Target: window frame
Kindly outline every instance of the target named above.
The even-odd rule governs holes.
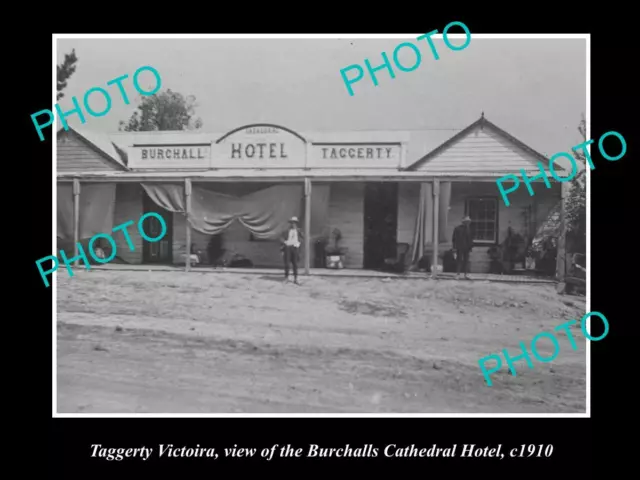
[[[473,246],[491,246],[499,244],[499,210],[500,204],[497,196],[473,195],[465,198],[465,206],[464,211],[465,216],[469,216],[469,204],[473,201],[490,201],[494,202],[495,208],[495,219],[494,240],[481,240],[473,239]]]

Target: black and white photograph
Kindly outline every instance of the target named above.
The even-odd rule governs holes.
[[[589,350],[584,317],[589,310],[589,262],[588,199],[590,151],[598,150],[598,137],[589,146],[589,35],[467,35],[459,24],[435,35],[122,35],[54,34],[57,87],[54,110],[33,117],[34,139],[54,138],[53,223],[56,232],[51,255],[36,262],[43,287],[52,290],[54,315],[53,417],[122,416],[589,416]],[[621,152],[614,137],[604,144],[610,158]]]

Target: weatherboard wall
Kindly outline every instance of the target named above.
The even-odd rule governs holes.
[[[142,264],[143,240],[137,228],[138,221],[143,213],[143,196],[145,193],[142,187],[138,183],[127,184],[116,184],[116,191],[114,217],[114,227],[133,220],[133,224],[126,229],[134,246],[134,251],[131,250],[122,232],[118,232],[113,235],[117,248],[117,256],[125,262],[131,264]]]
[[[124,170],[113,163],[106,159],[104,154],[81,138],[73,131],[64,132],[58,133],[57,142],[57,172],[61,173],[66,172],[100,172],[118,170]]]
[[[542,160],[530,151],[520,146],[488,125],[479,124],[468,132],[455,139],[440,149],[436,149],[423,161],[419,162],[411,168],[411,170],[439,174],[446,174],[450,175],[475,173],[480,176],[484,174],[494,175],[498,173],[503,175],[517,173],[522,169],[528,172],[537,172],[537,163]]]
[[[330,230],[338,228],[342,235],[340,246],[346,248],[345,267],[357,269],[363,268],[364,228],[364,205],[365,183],[335,183],[331,185],[328,222]]]
[[[364,212],[364,183],[335,183],[330,185],[328,220],[323,232],[329,232],[335,228],[341,229],[342,237],[340,246],[346,248],[345,267],[350,268],[363,268]],[[235,254],[241,255],[251,260],[255,266],[269,268],[283,268],[283,263],[279,240],[252,240],[248,230],[236,221],[226,230],[222,234],[223,247],[226,251],[224,258],[229,259]],[[183,255],[187,252],[186,239],[186,227],[184,215],[178,214],[173,214],[173,263],[177,265],[185,263]],[[192,229],[191,240],[196,250],[206,252],[211,236]],[[312,267],[315,259],[314,238],[311,243],[310,259]],[[301,250],[299,268],[303,268],[304,250]]]

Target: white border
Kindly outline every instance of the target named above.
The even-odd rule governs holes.
[[[591,220],[590,216],[591,210],[590,186],[591,169],[585,165],[586,173],[586,192],[585,190],[586,202],[586,268],[588,273],[586,276],[586,309],[585,313],[591,311],[591,284],[590,280],[591,266],[591,241],[590,243]],[[591,114],[590,110],[591,86],[590,80],[591,70],[590,60],[591,56],[590,43],[591,36],[587,34],[586,39],[586,115],[585,113],[586,128],[585,135],[587,140],[591,139],[591,128],[590,124]],[[586,341],[586,389],[587,393],[586,406],[586,416],[590,418],[591,414],[591,364],[590,360],[591,348],[591,341]],[[592,317],[588,317],[588,322],[587,331],[591,332],[591,321]],[[588,151],[591,155],[591,146],[587,146]]]
[[[550,413],[512,414],[508,413],[502,414],[424,414],[420,413],[408,414],[377,413],[351,414],[218,414],[169,414],[139,413],[133,414],[85,413],[57,413],[57,407],[57,273],[52,273],[52,308],[53,312],[52,331],[53,346],[52,357],[52,418],[256,418],[587,418],[591,417],[590,342],[586,340],[586,413],[554,414]],[[416,38],[424,33],[415,34],[175,34],[53,34],[52,79],[52,105],[57,104],[56,93],[57,40],[73,38],[94,39],[255,39],[263,38],[272,39],[332,39],[339,38],[393,39]],[[590,34],[475,34],[471,33],[473,38],[498,39],[586,39],[586,137],[590,140],[590,87]],[[52,146],[53,169],[52,188],[52,255],[56,256],[57,204],[57,139],[58,121],[55,117],[52,126],[53,137]],[[590,169],[587,168],[586,178],[587,184],[586,196],[587,234],[586,244],[587,272],[591,272],[590,215]],[[590,311],[591,281],[587,274],[586,289],[586,312]],[[449,38],[466,38],[465,34],[448,34]],[[443,34],[437,34],[433,38],[441,38]],[[589,318],[588,331],[591,331]]]

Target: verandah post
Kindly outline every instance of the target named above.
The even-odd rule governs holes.
[[[439,210],[440,188],[440,183],[438,179],[435,179],[433,183],[433,247],[432,270],[432,278],[437,278],[439,232]]]
[[[80,198],[80,183],[79,179],[75,178],[73,180],[73,207],[74,211],[73,218],[73,225],[74,247],[74,267],[79,265],[78,245],[79,239],[79,230]]]
[[[191,256],[191,228],[189,218],[190,220],[191,204],[191,178],[185,178],[184,193],[185,191],[185,212],[186,234],[186,248],[185,267],[185,271],[188,272],[190,271]]]
[[[565,283],[566,267],[567,256],[566,253],[566,217],[565,206],[566,192],[565,183],[560,183],[560,200],[559,225],[560,229],[558,237],[557,248],[556,270],[557,290],[560,293],[564,293],[566,285]]]
[[[310,179],[305,176],[304,185],[305,209],[304,244],[305,256],[304,260],[305,264],[305,275],[310,275],[310,251],[311,241],[310,237],[311,229],[311,194],[312,188]]]

